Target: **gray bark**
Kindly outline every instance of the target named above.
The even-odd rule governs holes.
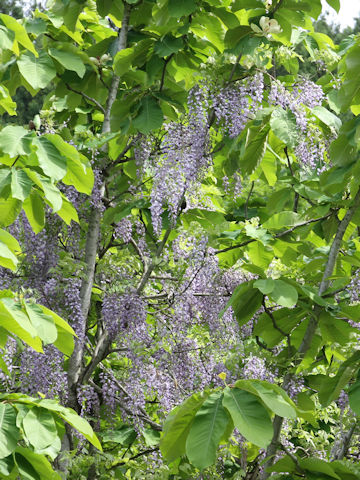
[[[352,207],[348,210],[344,217],[340,222],[334,239],[332,243],[318,291],[319,296],[322,296],[329,286],[330,281],[329,279],[333,273],[343,237],[348,226],[355,212],[358,208],[360,204],[360,189],[354,199]],[[274,432],[272,440],[267,450],[266,455],[268,459],[264,466],[264,471],[261,476],[261,480],[265,480],[272,475],[265,470],[273,465],[276,453],[279,447],[279,441],[283,420],[283,418],[275,415],[273,423]],[[318,324],[318,316],[321,310],[318,306],[314,308],[313,316],[310,318],[308,326],[302,342],[298,350],[297,359],[296,363],[300,363],[310,346]],[[291,379],[291,374],[285,376],[282,387],[286,390]]]

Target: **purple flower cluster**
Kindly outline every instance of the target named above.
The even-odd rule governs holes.
[[[238,136],[242,131],[249,120],[253,118],[254,114],[258,109],[262,103],[264,90],[263,77],[262,73],[258,73],[253,77],[226,87],[213,97],[213,107],[217,121],[223,123],[225,130],[231,138]]]
[[[19,379],[21,386],[23,392],[33,396],[37,396],[39,392],[50,398],[58,398],[64,402],[67,397],[67,375],[63,368],[63,356],[60,351],[56,349],[53,345],[49,345],[44,348],[44,353],[40,353],[36,352],[30,348],[26,348],[21,354],[21,358]]]
[[[151,196],[151,211],[153,226],[156,235],[160,235],[162,226],[162,214],[166,204],[170,213],[171,220],[175,221],[181,207],[186,190],[203,175],[210,164],[209,149],[208,114],[208,95],[205,88],[195,87],[189,92],[188,105],[189,112],[185,121],[178,123],[171,123],[166,126],[167,130],[161,145],[161,153],[156,162],[153,185]]]
[[[120,239],[121,240],[125,243],[129,243],[131,241],[132,237],[132,223],[130,219],[132,217],[126,217],[122,219],[115,225],[114,230],[114,235],[116,239]]]

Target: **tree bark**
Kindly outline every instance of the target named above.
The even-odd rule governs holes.
[[[360,188],[354,199],[353,205],[346,213],[344,217],[340,222],[334,239],[331,246],[328,258],[318,290],[318,295],[322,296],[329,286],[330,281],[329,279],[333,273],[343,237],[352,217],[360,204]],[[266,472],[266,469],[272,466],[274,462],[275,456],[279,446],[279,441],[283,420],[283,418],[275,415],[273,423],[274,434],[271,442],[267,450],[266,455],[268,459],[264,466],[264,470],[260,480],[265,480],[270,477],[270,473]],[[310,318],[308,326],[301,344],[298,351],[296,364],[299,364],[310,347],[314,335],[318,324],[318,317],[321,311],[320,307],[316,306],[312,317]],[[288,386],[291,379],[291,374],[285,376],[282,386],[285,390]]]

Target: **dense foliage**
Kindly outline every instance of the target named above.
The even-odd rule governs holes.
[[[360,192],[359,188],[360,38],[350,34],[338,47],[328,35],[314,30],[314,22],[322,12],[321,0],[54,0],[22,21],[0,12],[0,113],[4,114],[0,136],[0,345],[1,349],[0,478],[132,479],[359,479],[360,354],[359,350]],[[22,88],[44,100],[41,111],[28,124],[26,115],[16,118],[16,96]],[[333,9],[339,10],[339,0],[326,0]]]

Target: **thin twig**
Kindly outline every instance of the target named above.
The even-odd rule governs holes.
[[[253,181],[252,181],[250,190],[246,200],[245,207],[245,218],[247,221],[248,217],[248,205],[251,195],[253,191],[255,182]]]
[[[89,96],[83,92],[77,90],[72,87],[67,83],[65,84],[68,89],[69,90],[75,93],[80,95],[86,99],[86,100],[90,101],[95,104],[98,108],[99,109],[105,114],[105,108],[95,99]]]
[[[330,213],[318,218],[305,221],[290,228],[275,235],[274,238],[276,239],[291,233],[298,228],[309,225],[309,224],[324,220],[331,216],[334,212],[330,212]],[[220,250],[215,251],[215,254],[223,253],[234,249],[240,248],[256,241],[258,240],[256,239],[250,239],[248,240],[243,242]]]
[[[174,55],[174,53],[173,53],[170,55],[165,59],[164,60],[164,64],[162,72],[161,82],[160,83],[159,92],[161,92],[163,88],[164,84],[165,77],[166,71],[167,66],[170,61]]]

